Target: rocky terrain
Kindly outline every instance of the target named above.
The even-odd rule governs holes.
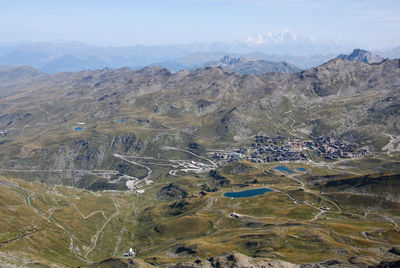
[[[342,54],[337,57],[339,58],[351,61],[360,61],[369,64],[375,63],[379,63],[383,61],[385,59],[377,55],[372,53],[368,51],[360,49],[354,49],[352,53],[348,55]]]
[[[343,267],[394,264],[398,260],[399,229],[400,119],[400,60],[387,59],[377,63],[367,64],[361,58],[350,60],[338,57],[315,68],[293,73],[242,74],[217,66],[173,73],[162,67],[107,69],[45,75],[29,67],[2,67],[0,91],[0,217],[5,220],[0,222],[0,263],[25,265],[58,263],[61,267],[89,265],[124,267],[131,265],[177,267],[299,267]],[[266,162],[240,157],[240,151],[267,149],[264,140],[276,151],[284,151],[282,146],[297,146],[306,157],[280,162]],[[317,142],[319,150],[337,150],[346,145],[369,154],[330,159],[305,146]],[[271,191],[262,195],[246,198],[229,198],[223,195],[228,191],[248,190],[267,186]],[[128,258],[124,255],[129,248],[135,248],[136,258]],[[215,156],[231,155],[226,161],[216,161]]]
[[[237,58],[233,58],[228,55],[226,55],[218,61],[210,62],[205,64],[205,66],[219,66],[224,68],[230,71],[242,74],[258,74],[275,72],[290,73],[295,73],[301,71],[292,64],[285,62],[273,62],[265,60],[254,60],[243,57]]]
[[[22,82],[12,85],[5,83],[0,88],[4,95],[0,99],[0,130],[4,134],[0,139],[2,169],[29,169],[74,171],[69,183],[77,183],[85,173],[76,174],[75,170],[91,170],[95,169],[116,170],[126,175],[136,177],[133,173],[126,174],[118,167],[119,161],[112,154],[139,155],[152,157],[170,152],[162,150],[163,146],[187,148],[191,142],[197,141],[207,147],[224,147],[228,144],[244,143],[255,134],[275,135],[279,133],[296,138],[306,139],[322,135],[331,136],[366,146],[372,146],[374,151],[387,151],[386,145],[391,141],[390,150],[394,152],[398,149],[400,92],[400,60],[386,60],[377,64],[369,64],[359,61],[350,61],[337,58],[315,68],[292,74],[285,73],[243,74],[228,71],[221,67],[208,67],[192,71],[183,71],[173,74],[161,67],[150,67],[136,71],[126,68],[43,75],[30,69],[15,69],[15,74],[20,76]],[[60,181],[60,176],[52,176],[52,181]],[[73,130],[80,125],[83,131]],[[143,168],[136,166],[137,172]]]
[[[191,264],[181,264],[170,266],[175,268],[188,267],[233,267],[250,267],[259,268],[263,267],[284,268],[294,268],[300,266],[282,261],[270,260],[261,258],[257,259],[253,259],[249,257],[239,253],[235,252],[229,252],[217,256],[208,260],[203,261],[199,260],[195,261],[195,263]]]

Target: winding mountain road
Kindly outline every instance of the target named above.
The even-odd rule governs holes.
[[[117,154],[113,154],[113,156],[118,158],[124,161],[131,163],[131,164],[139,166],[144,168],[147,169],[148,173],[147,173],[146,177],[145,177],[141,180],[146,180],[150,178],[152,174],[153,171],[147,166],[141,164],[134,161],[129,160],[127,159],[128,157],[123,155]]]
[[[190,151],[184,149],[178,148],[167,146],[166,146],[161,149],[166,150],[172,150],[179,151],[190,154],[196,157],[205,161],[209,162],[212,166],[217,167],[217,165],[212,161],[204,157],[198,155]]]
[[[103,231],[107,224],[115,217],[120,213],[119,209],[120,205],[119,204],[115,199],[116,198],[112,198],[114,202],[114,205],[116,209],[115,213],[108,218],[108,220],[106,217],[106,221],[103,225],[96,233],[94,242],[91,248],[86,252],[85,257],[86,260],[91,261],[88,257],[89,255],[93,250],[96,247],[99,236]]]

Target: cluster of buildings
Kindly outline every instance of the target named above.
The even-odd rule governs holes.
[[[338,140],[332,137],[323,136],[318,138],[313,142],[307,142],[305,143],[308,149],[313,150],[317,155],[329,160],[335,160],[341,158],[355,158],[372,153],[368,149],[364,148],[358,149],[357,144]]]
[[[237,152],[241,151],[239,150],[236,152],[221,152],[213,153],[213,158],[217,160],[220,160],[228,162],[233,162],[241,160],[245,158],[245,155]],[[220,162],[217,163],[217,164],[218,165]]]
[[[213,154],[213,158],[222,162],[233,162],[241,160],[246,160],[260,163],[269,162],[292,161],[302,161],[307,160],[310,155],[308,152],[313,152],[320,157],[330,160],[333,160],[341,158],[354,158],[371,153],[369,150],[364,148],[358,149],[357,144],[338,140],[332,137],[322,136],[312,141],[291,140],[281,134],[275,137],[263,136],[255,136],[255,142],[249,147],[241,148],[233,152],[219,152]]]
[[[276,136],[278,137],[258,136],[255,137],[255,143],[251,144],[250,155],[249,154],[249,149],[241,149],[241,151],[246,152],[250,156],[248,160],[255,162],[293,161],[307,160],[307,157],[303,151],[304,149],[304,145],[302,141],[298,140],[292,141],[281,135]]]

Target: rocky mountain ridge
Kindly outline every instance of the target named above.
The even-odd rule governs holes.
[[[242,74],[257,74],[274,72],[291,73],[295,73],[301,71],[292,64],[285,62],[275,62],[264,60],[259,60],[249,59],[243,56],[239,58],[233,58],[228,55],[226,55],[218,61],[209,62],[204,66],[220,66],[230,71]]]
[[[365,50],[359,49],[354,49],[352,53],[348,55],[342,54],[337,57],[339,58],[351,61],[360,61],[368,64],[379,63],[383,61],[385,59],[377,55]]]

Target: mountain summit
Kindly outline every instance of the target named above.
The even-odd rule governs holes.
[[[379,63],[383,61],[385,59],[377,55],[372,53],[368,51],[360,49],[354,49],[352,53],[348,55],[344,54],[339,55],[338,58],[347,60],[352,61],[358,61],[363,62],[369,64],[375,63]]]

